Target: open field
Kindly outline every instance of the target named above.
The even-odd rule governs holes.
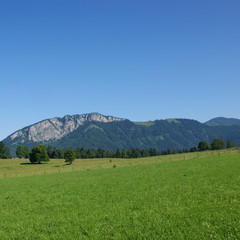
[[[102,240],[117,239],[126,240],[159,239],[186,240],[230,239],[235,240],[240,239],[240,154],[232,153],[231,155],[213,156],[190,159],[188,161],[182,160],[164,159],[168,162],[163,162],[134,166],[130,166],[101,169],[97,169],[93,171],[78,171],[65,173],[0,179],[0,239],[91,239]],[[63,164],[59,160],[53,163],[38,165],[39,166],[53,166]],[[19,171],[19,165],[11,165]],[[28,164],[20,167],[30,167]],[[116,160],[116,165],[121,163]],[[115,162],[115,158],[111,163]]]
[[[117,167],[121,167],[139,165],[143,165],[155,163],[165,162],[172,161],[187,160],[196,158],[200,159],[212,156],[217,156],[230,155],[238,153],[238,149],[233,149],[229,150],[213,151],[200,152],[181,154],[167,155],[152,157],[145,158],[125,159],[120,158],[118,159],[114,158],[92,159],[76,159],[72,165],[67,165],[63,159],[51,159],[49,162],[40,164],[30,164],[28,159],[0,159],[0,178],[17,177],[39,175],[43,175],[57,173],[77,171],[93,170]]]

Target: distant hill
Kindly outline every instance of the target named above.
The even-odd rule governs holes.
[[[194,120],[184,119],[170,119],[145,122],[135,122],[122,118],[118,118],[110,116],[105,116],[98,113],[90,113],[92,114],[72,115],[68,115],[62,118],[57,118],[47,119],[17,131],[5,139],[4,143],[10,148],[13,154],[18,145],[24,145],[30,147],[40,144],[44,144],[59,148],[102,148],[106,150],[113,150],[127,148],[139,148],[143,149],[150,148],[155,148],[159,150],[174,149],[178,150],[187,149],[197,145],[201,141],[211,142],[213,138],[231,139],[236,144],[240,145],[240,125],[229,125],[225,126],[204,124]]]
[[[231,118],[217,117],[219,118],[215,118],[210,120],[204,123],[210,126],[227,126],[236,125],[240,125],[240,119]]]

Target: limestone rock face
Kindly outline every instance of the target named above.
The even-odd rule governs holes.
[[[34,142],[41,142],[53,140],[58,140],[77,129],[81,125],[88,121],[93,121],[107,123],[117,121],[122,121],[126,120],[126,119],[109,116],[105,116],[97,113],[90,113],[92,114],[72,115],[67,115],[62,118],[53,118],[42,121],[25,128],[14,133],[7,138],[11,142],[17,139],[23,144],[26,140]]]

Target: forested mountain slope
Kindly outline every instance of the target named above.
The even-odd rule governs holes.
[[[223,138],[224,140],[231,139],[235,144],[240,145],[240,126],[234,125],[225,126],[219,125],[214,126],[187,119],[170,119],[145,122],[135,122],[121,118],[117,118],[109,116],[105,116],[97,113],[68,116],[61,118],[48,119],[24,128],[14,133],[5,139],[4,143],[10,148],[13,153],[18,145],[24,145],[30,147],[40,144],[44,144],[59,148],[76,148],[80,147],[87,148],[102,148],[106,150],[113,150],[127,148],[139,148],[143,149],[150,148],[154,148],[158,150],[175,149],[179,150],[183,149],[187,149],[197,145],[201,141],[205,141],[209,142],[214,138]]]

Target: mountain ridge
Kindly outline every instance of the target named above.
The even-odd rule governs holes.
[[[213,126],[190,119],[184,119],[180,118],[140,122],[133,122],[127,119],[110,116],[106,116],[98,113],[84,114],[66,115],[62,118],[50,118],[31,125],[15,132],[4,139],[4,143],[14,152],[18,145],[24,145],[30,147],[40,144],[44,144],[59,148],[103,148],[107,150],[113,150],[125,148],[155,148],[159,150],[172,149],[186,149],[197,145],[201,141],[205,141],[209,142],[214,138],[231,139],[236,144],[240,144],[240,126],[231,125],[223,126],[219,125]]]
[[[211,126],[215,126],[219,125],[226,126],[236,125],[240,125],[240,119],[233,118],[217,117],[218,118],[214,118],[204,123]]]
[[[85,114],[65,115],[63,118],[57,117],[43,120],[36,123],[30,125],[14,132],[7,137],[13,140],[16,138],[21,138],[23,139],[22,143],[24,143],[24,139],[26,136],[28,140],[35,142],[40,142],[52,140],[59,139],[75,130],[81,125],[88,121],[106,122],[117,121],[124,121],[124,118],[119,118],[111,116],[107,116],[97,113],[88,113],[90,114]],[[41,128],[42,130],[41,135],[37,130]],[[52,136],[48,134],[48,133],[52,133]]]

